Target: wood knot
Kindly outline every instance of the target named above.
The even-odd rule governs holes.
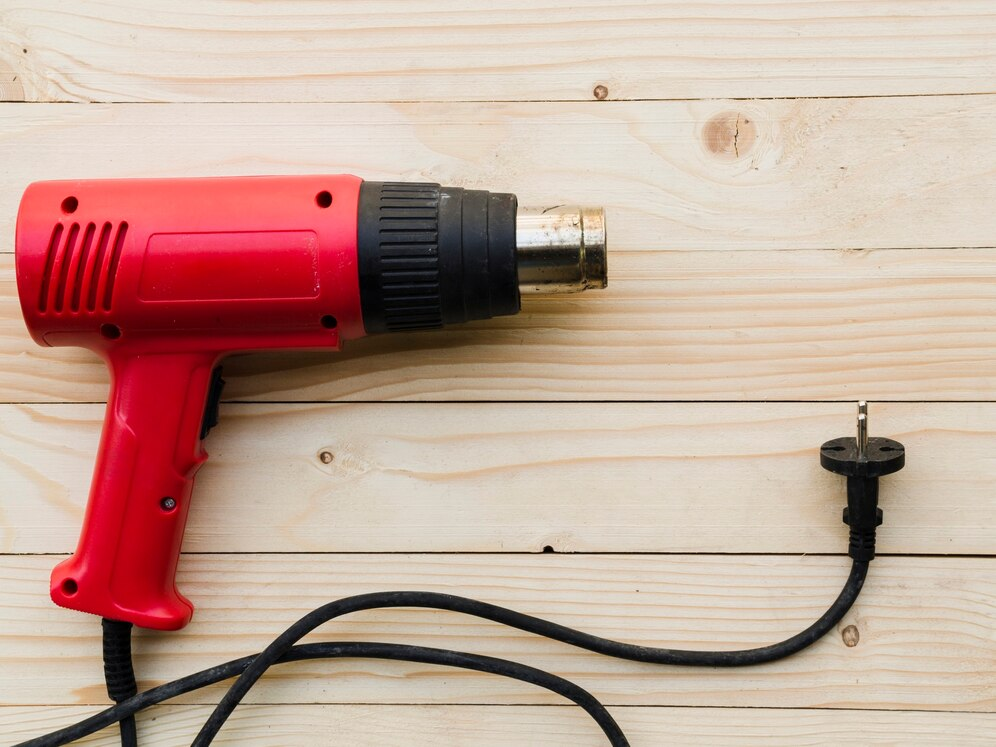
[[[334,455],[330,451],[324,450],[318,454],[319,460],[324,464],[330,464],[334,459]]]
[[[608,96],[609,90],[605,85],[599,84],[594,87],[593,91],[593,95],[596,100],[605,100]]]
[[[858,628],[853,624],[845,627],[841,633],[844,644],[848,647],[854,647],[859,644],[860,636]]]
[[[734,161],[746,156],[753,148],[757,140],[757,125],[751,117],[740,112],[726,111],[715,115],[707,121],[703,129],[702,136],[704,146],[709,153],[724,161]]]

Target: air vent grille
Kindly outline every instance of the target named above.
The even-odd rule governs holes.
[[[83,224],[75,222],[67,226],[60,223],[54,226],[48,246],[39,299],[39,310],[44,313],[95,313],[99,310],[110,311],[112,307],[115,279],[128,226],[127,222],[97,224],[93,222]]]

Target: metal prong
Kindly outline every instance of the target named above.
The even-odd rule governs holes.
[[[857,456],[859,460],[863,460],[867,458],[868,436],[868,425],[867,402],[863,401],[858,401],[857,429],[857,436],[856,440],[857,446]]]

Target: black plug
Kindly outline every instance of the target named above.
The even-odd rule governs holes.
[[[857,437],[846,437],[834,439],[823,444],[820,453],[821,465],[827,470],[847,477],[847,506],[843,512],[843,520],[850,528],[849,556],[857,561],[868,562],[875,558],[875,542],[876,528],[883,522],[883,512],[878,506],[879,483],[877,478],[900,471],[905,465],[905,447],[900,443],[891,439],[879,437],[868,438],[867,403],[861,400],[858,404]]]

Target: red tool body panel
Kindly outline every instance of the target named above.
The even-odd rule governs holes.
[[[175,575],[195,472],[207,457],[200,440],[213,370],[224,355],[249,350],[323,347],[338,350],[341,340],[364,336],[357,265],[357,215],[360,178],[342,175],[326,176],[70,181],[32,183],[23,196],[17,220],[16,273],[23,314],[33,338],[42,345],[88,347],[108,361],[112,380],[101,442],[77,553],[54,568],[51,581],[51,598],[59,605],[157,629],[179,629],[189,622],[194,607],[176,590]]]

